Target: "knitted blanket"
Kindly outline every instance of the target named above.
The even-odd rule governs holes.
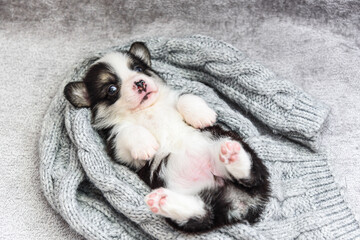
[[[326,118],[329,112],[329,108],[295,86],[279,78],[260,65],[252,61],[241,52],[228,44],[203,36],[193,36],[182,38],[160,38],[143,40],[151,51],[153,67],[166,81],[171,87],[185,93],[191,93],[201,96],[218,114],[218,124],[237,132],[254,150],[267,166],[271,176],[272,195],[260,222],[254,225],[240,224],[231,225],[202,234],[187,234],[174,230],[162,218],[151,213],[146,206],[143,199],[150,190],[132,171],[109,158],[104,148],[104,142],[91,125],[91,115],[89,109],[76,109],[66,101],[63,95],[63,88],[59,89],[50,106],[44,120],[40,142],[41,178],[44,194],[51,205],[74,229],[88,239],[272,239],[352,239],[360,237],[360,228],[339,192],[328,166],[326,155],[319,151],[319,137]],[[78,65],[72,73],[64,79],[63,86],[68,82],[81,80],[91,63],[109,51],[127,50],[130,45],[115,47],[95,54]]]

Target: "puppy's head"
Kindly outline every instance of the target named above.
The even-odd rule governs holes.
[[[149,50],[144,43],[136,42],[131,45],[129,52],[116,52],[108,54],[96,61],[89,69],[83,81],[68,83],[64,90],[65,97],[76,107],[89,107],[93,110],[93,114],[110,115],[114,113],[120,114],[131,111],[136,111],[147,108],[154,104],[158,98],[160,89],[163,84],[162,80],[151,68],[151,62]]]

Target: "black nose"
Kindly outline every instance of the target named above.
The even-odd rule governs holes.
[[[147,92],[146,91],[146,85],[144,80],[140,80],[136,82],[135,83],[135,84],[137,88],[139,93],[141,93],[143,91]]]

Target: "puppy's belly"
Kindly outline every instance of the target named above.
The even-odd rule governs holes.
[[[211,149],[212,144],[206,139],[193,138],[187,141],[187,144],[184,145],[184,148],[171,154],[167,168],[166,179],[166,183],[167,187],[178,192],[189,194],[193,194],[198,192],[205,188],[214,187],[217,183],[214,176],[214,161],[215,161],[213,152]]]

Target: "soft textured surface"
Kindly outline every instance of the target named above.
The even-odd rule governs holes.
[[[69,70],[80,59],[98,50],[127,41],[131,38],[146,36],[176,36],[197,33],[209,35],[228,42],[245,52],[254,59],[267,66],[280,76],[294,83],[329,105],[332,109],[327,130],[324,134],[323,145],[329,152],[330,166],[346,200],[358,219],[360,215],[358,200],[360,196],[358,173],[360,169],[359,159],[360,155],[360,123],[359,66],[360,59],[359,18],[360,7],[358,1],[294,1],[290,3],[278,0],[272,1],[217,1],[178,3],[171,1],[152,1],[144,5],[143,1],[123,3],[119,2],[78,1],[74,3],[43,1],[1,1],[0,6],[0,29],[1,59],[0,59],[2,86],[0,90],[1,102],[0,110],[2,135],[1,142],[2,164],[0,178],[1,199],[2,207],[0,211],[0,239],[77,239],[81,238],[53,211],[44,198],[40,188],[37,145],[43,117],[53,96],[59,88],[63,73]]]
[[[186,238],[191,239],[291,239],[295,238],[352,239],[360,236],[359,225],[343,200],[329,170],[326,157],[323,153],[314,153],[308,148],[297,143],[291,143],[288,138],[318,150],[318,139],[330,109],[288,82],[281,80],[266,69],[247,58],[242,53],[226,43],[202,36],[194,36],[184,38],[158,38],[145,41],[152,55],[152,65],[170,86],[184,93],[199,94],[217,113],[219,123],[235,131],[243,138],[265,163],[269,168],[272,192],[270,201],[266,207],[261,222],[253,226],[242,224],[236,224],[202,234],[185,234],[170,228],[163,218],[155,215],[145,206],[144,198],[150,191],[138,177],[127,168],[110,160],[106,153],[106,147],[90,123],[90,109],[76,109],[65,100],[61,87],[51,104],[45,117],[39,147],[41,180],[45,195],[55,210],[59,212],[70,225],[85,237],[91,239],[141,239],[154,237],[158,239]],[[250,113],[271,130],[287,138],[273,140],[268,136],[261,136],[253,124],[243,115],[233,108]],[[86,60],[75,69],[74,73],[66,77],[63,85],[70,81],[80,81],[93,61],[108,52],[104,51]],[[116,47],[107,51],[130,49],[128,45],[124,47]],[[226,99],[232,106],[228,105]]]

